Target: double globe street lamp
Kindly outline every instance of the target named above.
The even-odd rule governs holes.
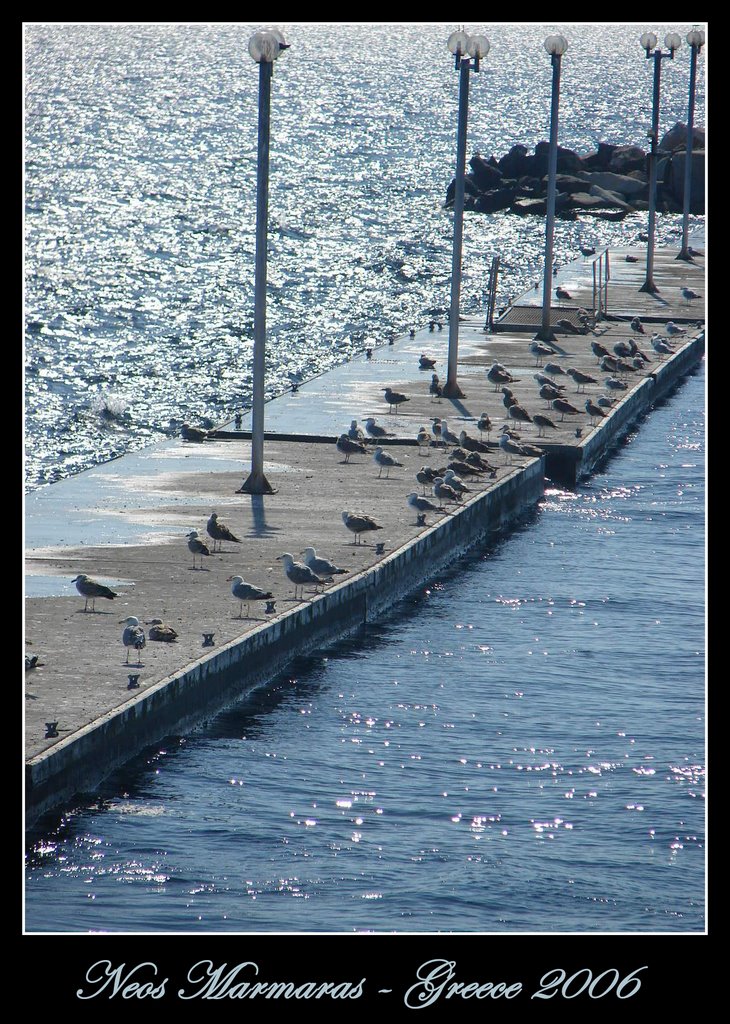
[[[462,30],[450,34],[446,46],[455,57],[455,69],[460,72],[455,186],[454,201],[454,233],[453,242],[447,380],[442,392],[446,397],[459,398],[464,396],[457,383],[458,341],[464,206],[467,122],[468,118],[469,80],[470,71],[480,71],[480,61],[485,58],[491,46],[486,35],[477,34],[471,36]]]
[[[551,113],[548,170],[548,185],[546,207],[546,234],[541,327],[536,337],[542,340],[549,341],[554,337],[550,323],[554,230],[555,221],[558,121],[561,67],[562,58],[568,47],[568,41],[560,34],[552,34],[545,39],[544,46],[551,59],[552,71]]]
[[[648,136],[650,140],[649,169],[649,215],[646,273],[645,282],[639,290],[644,292],[655,293],[659,290],[653,280],[656,208],[657,164],[657,154],[659,138],[659,108],[661,69],[661,61],[666,58],[673,59],[675,51],[681,46],[681,38],[677,32],[667,33],[664,42],[666,51],[657,48],[657,36],[652,32],[644,32],[640,38],[640,44],[645,51],[646,58],[654,60],[652,116],[652,124]]]

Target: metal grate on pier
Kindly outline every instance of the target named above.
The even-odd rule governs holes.
[[[492,328],[493,332],[506,331],[534,331],[542,326],[542,307],[537,305],[525,306],[516,305],[509,308],[499,319],[495,321]],[[586,330],[578,315],[578,307],[550,307],[550,326],[556,326],[561,320],[571,325],[567,330],[574,328],[576,333],[586,333]]]

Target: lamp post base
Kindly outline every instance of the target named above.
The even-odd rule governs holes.
[[[658,288],[652,280],[647,280],[644,284],[639,290],[641,292],[645,292],[653,294],[659,292]]]
[[[277,489],[272,487],[263,473],[256,473],[252,472],[244,482],[239,490],[234,493],[256,495],[277,493]]]
[[[555,342],[555,336],[552,328],[548,328],[544,329],[542,328],[537,331],[533,340],[536,340],[546,342]]]
[[[692,252],[690,249],[682,249],[675,259],[680,260],[691,263],[694,263]]]
[[[451,383],[447,382],[442,389],[442,395],[448,398],[464,398],[465,396],[455,381]]]

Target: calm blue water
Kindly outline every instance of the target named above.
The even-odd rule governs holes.
[[[26,488],[33,489],[178,431],[182,422],[218,424],[251,405],[258,72],[246,49],[255,25],[101,24],[30,24],[25,26]],[[424,327],[449,305],[453,219],[442,206],[455,164],[458,76],[445,44],[454,24],[303,24],[282,25],[291,47],[275,65],[272,94],[266,386],[269,397],[411,327]],[[548,137],[551,71],[543,40],[559,27],[569,41],[561,79],[560,144],[587,155],[601,142],[645,146],[651,118],[651,65],[638,43],[643,25],[594,24],[543,26],[533,23],[467,27],[488,34],[492,46],[479,74],[471,77],[467,154],[502,157],[516,142],[532,148]],[[499,255],[498,305],[524,292],[541,276],[544,247],[543,219],[466,213],[461,309],[482,315],[490,260]],[[560,265],[574,259],[582,245],[630,244],[646,228],[647,214],[636,213],[615,224],[588,217],[555,224],[555,259]],[[661,134],[687,117],[689,57],[686,45],[663,69],[660,120]],[[681,231],[681,216],[659,216],[656,242],[677,245]],[[705,51],[698,64],[695,124],[705,125]],[[686,34],[690,25],[649,26],[662,41],[668,28]],[[692,217],[691,228],[703,228],[704,218]]]
[[[553,489],[520,529],[483,547],[357,636],[310,657],[215,720],[207,731],[169,744],[114,785],[98,808],[77,810],[35,843],[27,858],[26,929],[55,932],[702,932],[705,926],[704,469],[704,373],[702,368],[642,423],[639,430],[590,482],[572,492]]]

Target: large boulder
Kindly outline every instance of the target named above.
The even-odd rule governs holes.
[[[666,151],[671,151],[686,150],[687,134],[687,125],[678,121],[673,127],[666,132],[659,143],[659,149]],[[692,149],[705,150],[705,133],[704,129],[693,126],[692,140]]]
[[[684,199],[684,179],[687,153],[683,151],[674,153],[668,161],[664,174],[662,194],[670,196],[683,207]],[[700,215],[705,213],[705,152],[701,150],[693,150],[691,157],[692,161],[692,172],[690,198],[690,213]]]
[[[471,173],[475,183],[480,191],[484,192],[496,188],[500,187],[503,177],[503,172],[494,164],[486,160],[478,154],[473,156],[470,160]]]
[[[647,192],[648,186],[646,181],[634,176],[620,175],[610,171],[598,171],[583,174],[583,189],[587,184],[590,186],[594,185],[600,188],[619,193],[624,196],[636,196]]]
[[[467,174],[464,177],[465,201],[470,195],[473,199],[478,196],[480,191],[471,175]],[[453,205],[455,196],[455,187],[456,179],[452,179],[448,187],[444,206],[449,207]]]
[[[614,151],[617,147],[615,145],[603,142],[599,142],[597,151],[582,158],[583,168],[588,171],[599,170],[607,170],[609,166]]]
[[[498,167],[502,172],[503,176],[507,178],[519,178],[533,173],[534,157],[528,154],[528,148],[520,143],[512,146],[508,153],[497,161]]]
[[[516,196],[516,189],[513,187],[506,187],[483,192],[475,199],[474,208],[477,212],[490,213],[509,208],[514,201]]]
[[[606,207],[616,207],[631,212],[636,208],[625,201],[624,197],[616,192],[605,189],[592,183],[589,190],[589,195],[602,199]]]
[[[647,155],[644,150],[636,146],[616,146],[613,152],[607,169],[619,174],[625,174],[635,170],[644,171],[646,167]]]
[[[581,158],[572,150],[557,146],[557,172],[573,175],[583,170],[583,163]],[[549,142],[540,141],[535,148],[535,172],[541,177],[548,175],[550,146]]]
[[[592,177],[584,173],[580,176],[561,174],[556,174],[556,188],[561,192],[571,194],[585,191],[587,180]],[[547,190],[548,182],[547,176],[541,180],[543,188]]]

